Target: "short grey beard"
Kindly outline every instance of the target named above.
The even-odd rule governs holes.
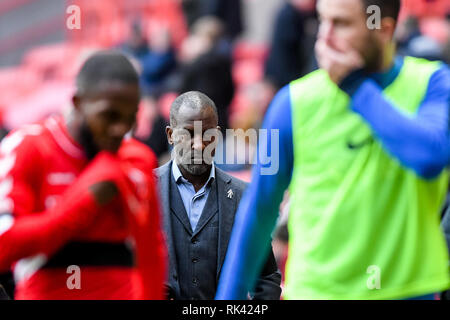
[[[205,164],[180,164],[184,169],[192,175],[198,176],[203,174],[210,168],[209,165]]]
[[[210,161],[201,161],[204,163],[195,163],[193,159],[191,159],[191,153],[195,151],[186,148],[187,152],[186,156],[183,148],[183,144],[175,144],[172,154],[172,159],[176,161],[176,163],[192,175],[198,176],[203,174],[210,168],[210,164],[207,162],[212,162],[212,158]],[[198,159],[201,154],[197,154]],[[203,160],[203,154],[202,157]]]

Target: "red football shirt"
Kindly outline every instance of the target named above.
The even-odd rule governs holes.
[[[0,270],[16,259],[21,258],[14,266],[17,299],[160,299],[164,297],[163,286],[166,268],[166,252],[160,225],[159,208],[152,171],[157,165],[156,158],[149,148],[133,139],[125,139],[117,155],[101,154],[89,163],[81,148],[68,134],[62,119],[49,118],[44,124],[31,125],[12,132],[3,140],[0,149],[0,205]],[[112,180],[118,187],[120,195],[109,204],[99,208],[88,189],[94,182]]]

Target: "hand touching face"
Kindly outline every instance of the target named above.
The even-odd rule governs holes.
[[[367,17],[362,0],[319,0],[317,7],[320,23],[318,37],[316,44],[316,55],[319,66],[328,72],[332,81],[338,84],[350,73],[354,70],[362,68],[369,69],[377,69],[382,54],[380,54],[381,44],[377,41],[376,32],[367,28]]]
[[[320,67],[328,72],[331,80],[337,84],[341,83],[344,78],[353,71],[362,68],[364,65],[364,61],[360,54],[355,50],[348,46],[340,50],[334,48],[322,40],[318,40],[315,47],[317,59]]]

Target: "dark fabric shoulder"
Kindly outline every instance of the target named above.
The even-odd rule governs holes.
[[[165,164],[155,169],[154,170],[154,174],[159,178],[164,174],[169,171],[170,167],[172,162],[170,161]]]
[[[216,176],[219,178],[226,180],[226,182],[230,181],[230,183],[233,187],[242,192],[247,188],[248,185],[249,184],[235,177],[220,169],[216,167]]]
[[[236,186],[236,188],[242,191],[246,191],[244,190],[248,187],[249,183],[245,182],[244,181],[237,178],[231,176],[231,184],[235,186]]]
[[[10,298],[7,294],[2,285],[0,285],[0,300],[10,300]]]

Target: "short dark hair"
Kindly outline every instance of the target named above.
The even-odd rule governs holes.
[[[188,107],[194,109],[201,109],[211,107],[213,110],[217,120],[218,118],[218,114],[216,106],[214,102],[206,95],[198,91],[191,91],[184,93],[177,97],[174,101],[171,106],[170,113],[170,125],[173,127],[177,125],[177,117],[179,110],[182,106]]]
[[[362,0],[365,9],[370,6],[374,5],[378,6],[381,10],[381,18],[390,17],[392,18],[397,22],[400,11],[401,5],[401,0]]]
[[[77,94],[85,95],[95,91],[100,83],[117,81],[126,84],[139,85],[139,75],[129,59],[122,52],[111,50],[106,50],[95,53],[86,60],[82,66],[76,78]]]

